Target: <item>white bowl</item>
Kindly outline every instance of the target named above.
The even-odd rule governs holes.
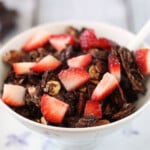
[[[91,149],[99,143],[102,138],[108,135],[109,135],[120,128],[129,124],[135,118],[149,105],[150,91],[149,89],[146,94],[146,95],[140,97],[139,101],[137,103],[137,111],[129,116],[125,118],[110,124],[102,126],[82,128],[67,128],[51,126],[48,126],[37,123],[25,118],[20,115],[16,113],[0,100],[0,105],[6,109],[9,113],[23,124],[34,131],[41,133],[52,138],[50,139],[63,149],[67,150],[80,149],[84,149],[86,150]],[[2,61],[2,56],[8,51],[14,49],[20,49],[21,47],[29,37],[37,31],[42,29],[46,29],[50,31],[52,33],[63,33],[66,27],[70,25],[71,25],[77,28],[86,27],[93,28],[98,36],[105,37],[109,38],[123,46],[126,46],[129,41],[135,37],[133,34],[123,29],[109,25],[101,23],[96,23],[76,21],[64,21],[66,22],[61,22],[51,23],[39,26],[31,29],[15,37],[3,46],[0,51],[0,90],[2,90],[2,85],[7,73],[8,68]],[[147,88],[150,89],[150,82],[147,83]]]

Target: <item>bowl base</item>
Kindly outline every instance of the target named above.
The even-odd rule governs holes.
[[[97,141],[83,142],[79,143],[81,142],[75,143],[71,142],[67,141],[69,142],[64,142],[52,141],[54,145],[59,149],[57,150],[96,150],[97,147],[99,147],[100,141],[99,140]]]

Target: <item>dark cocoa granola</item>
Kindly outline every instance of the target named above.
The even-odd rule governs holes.
[[[3,84],[12,84],[19,85],[23,86],[26,90],[25,96],[24,98],[25,102],[24,106],[19,107],[9,106],[16,112],[25,117],[35,121],[46,125],[50,125],[76,128],[77,127],[87,127],[104,125],[121,119],[131,114],[136,110],[135,101],[137,100],[140,93],[143,94],[146,92],[144,77],[135,61],[134,57],[132,52],[125,48],[113,43],[111,49],[107,50],[107,49],[100,46],[96,46],[87,50],[83,50],[80,44],[80,35],[87,29],[78,30],[73,27],[67,27],[66,32],[74,38],[75,42],[72,46],[71,44],[66,45],[65,49],[60,51],[54,50],[56,49],[53,45],[49,43],[45,43],[43,46],[38,48],[31,51],[18,51],[14,50],[7,53],[3,58],[5,63],[12,65],[17,62],[38,62],[47,56],[51,55],[61,61],[61,65],[54,70],[46,70],[42,72],[38,72],[32,71],[26,74],[16,74],[12,66]],[[94,105],[100,104],[102,110],[101,114],[92,114],[88,116],[85,115],[85,109],[87,103],[91,98],[91,96],[99,83],[103,78],[106,73],[110,71],[108,59],[109,55],[116,55],[120,64],[121,70],[120,75],[121,77],[119,85],[113,90],[105,97],[101,100],[94,102]],[[77,57],[83,55],[83,54],[87,56],[86,54],[91,54],[92,60],[87,66],[86,70],[90,78],[87,82],[78,88],[69,91],[61,81],[60,77],[58,75],[61,71],[69,68],[68,64],[68,60],[72,58]],[[65,115],[61,123],[52,122],[47,119],[42,112],[41,101],[43,94],[46,94],[54,98],[58,99],[69,106]]]

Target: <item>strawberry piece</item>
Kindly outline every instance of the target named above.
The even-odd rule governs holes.
[[[136,62],[139,67],[141,71],[144,75],[150,74],[150,49],[138,49],[140,50],[136,50],[135,53],[135,58]]]
[[[95,34],[94,30],[90,29],[85,29],[87,30],[83,31],[82,35],[81,33],[79,40],[80,38],[80,44],[82,49],[87,50],[91,48],[101,48],[110,50],[113,44],[114,46],[114,44],[111,40],[104,38],[97,38]]]
[[[98,84],[94,90],[92,94],[91,99],[94,100],[98,101],[102,100],[108,95],[117,87],[119,83],[117,79],[112,74],[107,72],[108,73],[105,73],[102,79]]]
[[[2,99],[5,103],[11,106],[20,107],[18,106],[23,106],[25,103],[24,98],[26,89],[22,86],[9,84],[4,84]]]
[[[48,31],[44,30],[40,31],[39,31],[34,34],[34,35],[29,38],[29,40],[26,40],[28,41],[24,44],[23,49],[23,50],[29,52],[27,51],[31,51],[43,46],[44,45],[48,42],[50,35],[50,33]]]
[[[60,79],[67,91],[72,91],[76,89],[81,86],[89,80],[90,78],[89,74],[83,69],[81,68],[68,68],[70,69],[62,70],[58,75],[59,79]]]
[[[101,103],[100,105],[98,101],[96,101],[88,100],[86,103],[84,111],[84,115],[85,117],[88,116],[94,116],[98,118],[102,118],[102,114]]]
[[[117,79],[119,82],[121,79],[121,68],[119,60],[116,54],[110,53],[108,57],[108,66],[110,73],[114,75]]]
[[[81,68],[79,67],[83,68],[87,67],[90,63],[92,61],[92,57],[91,54],[84,54],[86,55],[82,55],[75,57],[72,58],[68,60],[67,59],[67,63],[69,67],[78,67]]]
[[[104,38],[99,38],[98,40],[98,44],[97,44],[99,49],[100,48],[101,48],[105,49],[110,50],[113,44],[113,42],[108,39]]]
[[[70,44],[71,45],[75,44],[74,43],[74,40],[72,36],[68,34],[60,34],[58,35],[51,35],[49,40],[52,46],[59,52],[60,52],[66,48],[66,46]]]
[[[87,50],[91,48],[96,48],[97,46],[97,38],[95,34],[94,30],[90,29],[85,29],[87,30],[84,30],[82,34],[81,34],[79,38],[80,44],[82,49]]]
[[[62,122],[67,111],[69,109],[69,105],[66,103],[57,99],[46,94],[44,94],[41,99],[41,111],[44,117],[49,121],[53,123],[62,123]]]
[[[31,68],[32,71],[39,72],[43,72],[49,70],[54,70],[59,66],[61,65],[61,62],[51,55],[48,55],[43,58],[37,63],[32,67]]]
[[[14,72],[18,75],[30,73],[32,71],[30,70],[32,66],[33,67],[36,63],[32,62],[21,62],[19,63],[13,63],[13,68]]]

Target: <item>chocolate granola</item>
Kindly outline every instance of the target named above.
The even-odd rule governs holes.
[[[93,30],[84,28],[80,30],[73,27],[68,27],[65,34],[47,36],[44,30],[43,35],[40,40],[43,42],[33,41],[29,42],[24,45],[21,51],[13,50],[5,54],[3,58],[4,62],[10,65],[10,70],[4,82],[4,86],[2,100],[15,111],[21,115],[27,118],[42,124],[66,127],[87,127],[104,125],[121,119],[133,113],[136,109],[135,101],[137,101],[139,94],[145,94],[146,90],[145,82],[145,78],[135,60],[133,53],[127,49],[105,38],[97,38]],[[7,92],[10,85],[15,85],[14,89],[23,90],[21,97],[23,94],[22,102],[14,98],[12,93],[8,101],[7,97]],[[24,67],[20,67],[20,65],[24,65]]]

